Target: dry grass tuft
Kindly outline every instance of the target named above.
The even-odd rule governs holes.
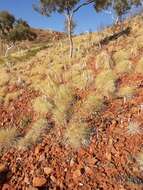
[[[143,56],[139,61],[136,67],[135,71],[138,73],[143,74]]]
[[[114,69],[116,73],[120,74],[127,73],[131,72],[133,68],[132,63],[128,60],[123,60],[118,63],[116,65]]]
[[[59,125],[61,124],[61,125],[65,124],[68,119],[69,111],[71,109],[72,105],[74,102],[74,91],[69,87],[65,85],[61,85],[58,90],[55,96],[54,101],[55,105],[55,109],[53,109],[53,117],[56,123]]]
[[[7,72],[4,68],[0,68],[0,86],[2,86],[9,82],[10,78],[9,74]]]
[[[114,52],[113,59],[117,65],[120,61],[121,62],[125,60],[129,60],[129,55],[127,51],[123,49],[121,50],[120,50],[115,53]]]
[[[7,150],[15,145],[17,141],[17,137],[18,135],[17,130],[14,126],[13,128],[1,129],[0,130],[0,150],[1,154],[2,152]]]
[[[142,171],[143,169],[143,151],[142,151],[138,153],[136,157],[136,160],[138,164]]]
[[[18,143],[18,148],[21,149],[25,149],[30,148],[30,147],[35,145],[39,142],[41,141],[42,135],[46,129],[47,127],[47,120],[45,119],[40,118],[39,120],[38,118],[37,122],[36,120],[32,127],[29,131],[25,136],[26,137],[21,138],[21,139]]]
[[[66,143],[70,145],[72,147],[76,149],[82,146],[83,145],[88,145],[90,137],[90,132],[92,131],[88,128],[86,123],[77,122],[74,122],[70,123],[65,132],[65,136],[64,136]]]
[[[103,106],[103,97],[98,95],[93,94],[89,94],[81,106],[82,112],[90,114],[101,110]]]
[[[107,52],[103,51],[101,53],[96,56],[96,69],[111,69],[113,66],[113,62],[110,56]]]
[[[12,101],[19,97],[21,95],[21,91],[15,91],[17,92],[13,92],[9,93],[5,96],[4,103],[5,106],[9,105],[10,101]]]
[[[113,70],[107,70],[100,72],[97,76],[95,80],[95,84],[98,94],[100,94],[104,96],[108,96],[107,97],[114,94],[115,90],[116,90],[115,83],[116,78],[113,72],[111,71]]]
[[[81,90],[84,90],[91,85],[94,79],[94,78],[93,74],[91,70],[81,70],[79,74],[74,75],[74,74],[72,75],[71,84],[74,88]]]
[[[136,135],[141,133],[141,129],[140,126],[138,122],[129,122],[127,130],[127,133],[130,135]]]
[[[53,107],[51,103],[47,101],[46,97],[39,97],[35,98],[32,102],[32,106],[34,111],[41,114],[45,114],[51,111],[52,107]]]
[[[135,87],[127,86],[123,86],[125,87],[121,87],[118,92],[117,95],[119,97],[123,98],[130,99],[134,96],[136,88],[135,90]]]

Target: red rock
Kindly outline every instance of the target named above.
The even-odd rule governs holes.
[[[52,173],[52,169],[50,167],[46,167],[44,168],[44,172],[46,175],[50,175]]]
[[[34,177],[32,183],[34,188],[35,187],[42,187],[46,184],[47,180],[43,177]]]

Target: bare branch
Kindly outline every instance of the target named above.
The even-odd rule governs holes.
[[[94,2],[94,0],[90,0],[90,1],[84,3],[80,5],[76,8],[73,10],[73,13],[77,12],[79,9],[90,4]]]

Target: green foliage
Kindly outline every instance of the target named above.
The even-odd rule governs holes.
[[[27,22],[20,19],[21,20],[16,20],[16,19],[13,15],[6,11],[1,11],[0,14],[0,36],[4,43],[5,42],[7,44],[13,43],[14,44],[18,41],[27,40],[25,39],[32,40],[36,38],[36,34],[31,31],[30,27],[27,23]]]

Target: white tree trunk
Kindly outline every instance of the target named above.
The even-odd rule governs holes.
[[[5,52],[5,56],[6,58],[9,52],[14,46],[14,44],[13,44],[9,46],[8,44]]]

